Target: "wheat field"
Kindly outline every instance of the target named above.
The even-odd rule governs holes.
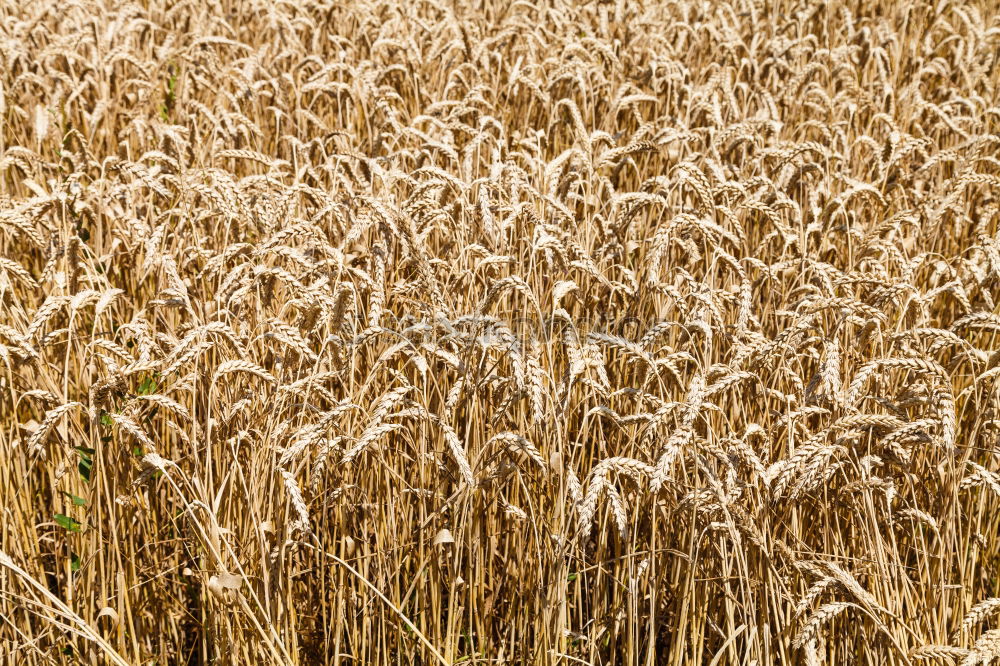
[[[282,0],[11,0],[0,6],[0,660],[2,665],[399,664],[742,664],[987,664],[1000,659],[1000,10],[991,0],[852,1]]]

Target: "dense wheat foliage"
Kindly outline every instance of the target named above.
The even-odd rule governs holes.
[[[654,2],[149,0],[134,5],[86,0],[15,0],[0,7],[0,656],[2,664],[919,664],[986,664],[1000,654],[1000,200],[1000,16],[991,0]]]

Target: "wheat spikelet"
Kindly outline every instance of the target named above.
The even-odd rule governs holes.
[[[45,324],[49,322],[70,299],[64,296],[48,297],[45,302],[36,312],[26,332],[26,336],[28,339],[35,337]]]
[[[362,452],[387,433],[400,430],[404,427],[400,424],[388,423],[380,423],[369,427],[361,434],[357,441],[344,455],[341,460],[342,464],[349,463]]]
[[[910,651],[909,655],[912,659],[921,660],[930,660],[932,659],[945,660],[949,663],[954,663],[970,654],[970,650],[963,648],[939,645],[925,645]]]
[[[672,469],[675,461],[679,456],[684,445],[691,440],[693,433],[689,428],[681,428],[674,432],[667,441],[665,448],[658,459],[650,481],[650,488],[652,492],[656,493],[669,484],[672,476]]]
[[[29,439],[27,443],[27,449],[35,456],[40,455],[42,451],[42,447],[46,437],[61,416],[78,407],[83,407],[82,403],[76,402],[69,402],[46,412],[46,416]]]
[[[821,606],[808,617],[794,640],[794,644],[800,648],[816,637],[820,628],[826,623],[845,611],[852,608],[859,608],[857,605],[849,602],[833,602]]]
[[[179,416],[185,421],[190,421],[191,417],[189,411],[185,407],[174,400],[166,396],[158,394],[137,396],[141,400],[153,403]]]
[[[37,289],[39,286],[26,269],[16,262],[6,257],[0,257],[0,270],[3,270],[7,275],[11,275],[32,289]]]
[[[1000,607],[1000,598],[990,598],[977,603],[966,614],[962,621],[962,631],[967,632],[990,616],[997,612]]]
[[[217,383],[219,379],[228,374],[239,372],[243,372],[254,375],[272,384],[278,384],[277,380],[272,375],[262,368],[252,362],[236,359],[221,363],[216,369],[212,378],[212,384]]]
[[[507,444],[509,450],[521,450],[543,470],[547,468],[545,461],[538,449],[529,441],[523,437],[512,432],[495,434],[484,446],[484,451],[492,442],[499,442]]]
[[[442,421],[438,420],[438,425],[441,429],[444,435],[446,443],[458,467],[462,478],[467,485],[471,487],[475,486],[475,480],[472,469],[462,445],[461,441],[451,426]]]
[[[293,475],[283,469],[279,469],[290,502],[296,513],[296,519],[290,526],[290,531],[293,532],[301,531],[307,534],[311,532],[308,507],[303,498],[301,490]]]
[[[990,664],[996,657],[1000,656],[1000,630],[991,630],[985,632],[977,639],[970,652],[960,661],[960,666],[973,666],[977,664]]]
[[[801,617],[812,605],[816,600],[829,590],[835,589],[838,582],[835,577],[822,578],[810,587],[796,606],[795,611],[796,617]]]
[[[156,453],[156,446],[150,438],[136,422],[124,414],[116,414],[112,413],[110,417],[114,424],[131,435],[141,443],[146,451]]]

